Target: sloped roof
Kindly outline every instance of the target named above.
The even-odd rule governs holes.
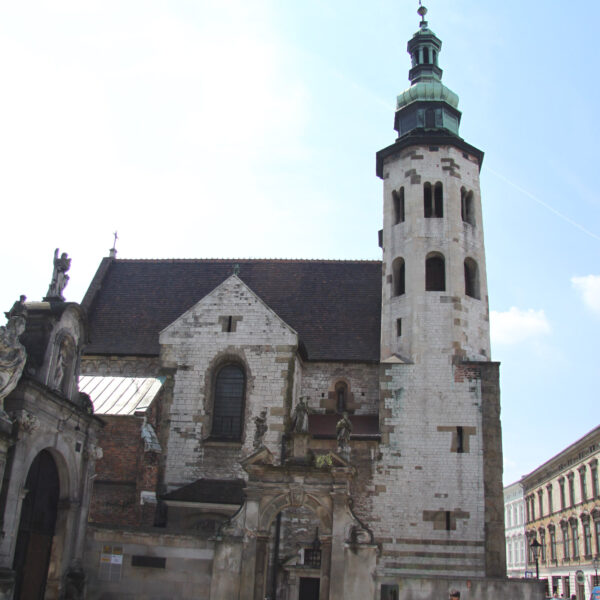
[[[86,354],[105,354],[154,356],[159,354],[158,333],[215,288],[232,274],[234,265],[239,265],[239,277],[274,311],[298,333],[309,360],[378,361],[380,344],[381,261],[276,260],[207,259],[203,260],[127,260],[104,258],[82,303],[89,312],[89,343]]]
[[[98,376],[79,376],[79,390],[89,395],[94,407],[94,413],[98,415],[133,415],[138,411],[146,411],[162,387],[163,380],[155,378]]]

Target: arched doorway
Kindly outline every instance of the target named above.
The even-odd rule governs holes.
[[[26,495],[23,500],[18,534],[16,544],[13,567],[15,571],[15,600],[42,600],[44,596],[56,522],[60,487],[57,466],[50,452],[44,449],[36,457],[30,467],[25,484]]]

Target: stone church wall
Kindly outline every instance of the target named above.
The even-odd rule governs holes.
[[[88,575],[86,594],[87,600],[105,600],[109,598],[129,599],[144,598],[151,600],[174,598],[181,600],[208,600],[210,596],[211,577],[214,552],[214,543],[196,536],[172,535],[161,532],[127,531],[89,526],[86,541],[84,569]]]

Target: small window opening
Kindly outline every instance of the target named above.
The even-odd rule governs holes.
[[[232,316],[228,316],[227,327],[227,332],[232,332],[232,326],[233,320]]]
[[[404,187],[401,187],[398,192],[394,191],[392,192],[393,204],[393,211],[394,225],[405,221],[404,202]]]
[[[424,49],[423,47],[423,63],[425,64],[429,64],[430,60],[429,59],[429,48],[425,47]]]
[[[342,413],[346,410],[347,400],[347,387],[346,383],[342,382],[338,382],[335,387],[336,405],[336,409],[338,413]]]
[[[457,426],[457,453],[464,453],[464,430],[462,426]]]
[[[432,58],[433,56],[432,63],[435,65],[437,65],[437,54],[436,50],[432,50]]]
[[[443,256],[439,254],[435,254],[429,256],[426,260],[426,291],[445,291],[445,262]]]
[[[401,258],[396,258],[393,263],[392,266],[393,275],[392,279],[393,287],[393,296],[399,296],[405,294],[405,261]]]
[[[473,192],[471,191],[467,192],[463,186],[461,189],[461,214],[463,222],[467,223],[473,226],[475,225],[474,213],[473,196]]]
[[[443,217],[443,186],[441,182],[436,182],[434,190],[434,217],[441,218]]]
[[[402,333],[402,319],[400,318],[399,317],[396,321],[396,333],[397,337],[401,337]]]
[[[424,218],[431,218],[433,215],[432,192],[432,188],[430,182],[425,182],[423,187],[424,199]]]
[[[465,294],[476,299],[480,299],[480,295],[479,276],[477,263],[472,258],[467,258],[464,262],[465,293]]]
[[[452,530],[451,529],[451,511],[445,511],[445,529],[448,531]]]

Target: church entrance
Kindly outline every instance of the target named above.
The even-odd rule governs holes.
[[[300,577],[299,600],[319,600],[320,586],[320,582],[319,578],[305,577]]]
[[[59,494],[59,479],[56,464],[49,451],[45,450],[37,455],[30,467],[25,484],[27,494],[23,500],[13,566],[15,573],[15,600],[42,600],[44,596],[56,523]]]

